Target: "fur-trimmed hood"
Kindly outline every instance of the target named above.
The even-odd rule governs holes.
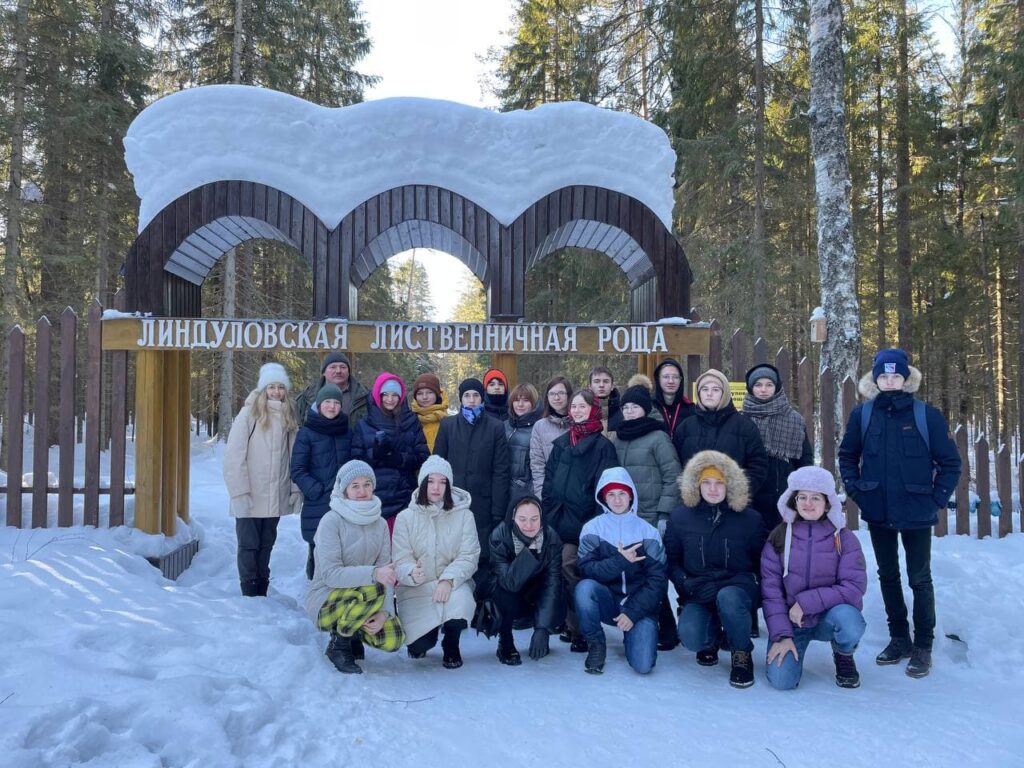
[[[654,385],[651,379],[643,373],[636,373],[630,377],[627,383],[627,388],[635,386],[644,386],[653,395],[654,389]]]
[[[750,502],[749,482],[744,472],[734,460],[725,454],[717,451],[706,450],[697,453],[685,466],[677,481],[683,502],[687,507],[696,507],[701,501],[699,478],[703,470],[709,467],[715,467],[724,475],[727,492],[725,501],[728,507],[735,511],[741,511],[747,508]]]
[[[866,400],[873,400],[880,392],[871,372],[870,371],[862,376],[858,384],[858,391],[862,398]],[[905,380],[902,391],[911,394],[917,392],[920,387],[922,379],[922,374],[920,370],[913,366],[909,366],[910,375]]]

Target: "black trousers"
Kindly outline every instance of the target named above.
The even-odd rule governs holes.
[[[269,518],[236,518],[236,535],[238,544],[237,563],[240,581],[269,580],[271,552],[276,540],[279,517]]]
[[[425,653],[435,647],[438,641],[439,630],[443,629],[445,638],[442,644],[458,646],[460,633],[469,625],[464,619],[451,619],[442,625],[431,630],[419,638],[408,644],[409,651],[418,654]]]
[[[910,639],[910,627],[908,621],[908,612],[903,593],[899,563],[899,543],[901,539],[906,559],[907,579],[913,595],[914,646],[931,651],[934,639],[935,617],[935,600],[930,568],[932,528],[898,530],[869,525],[870,536],[877,563],[880,586],[891,638]]]
[[[507,639],[512,637],[513,626],[516,619],[535,619],[538,598],[544,583],[544,575],[529,581],[520,592],[510,592],[497,585],[491,597],[494,601],[501,615],[499,631],[500,636]]]

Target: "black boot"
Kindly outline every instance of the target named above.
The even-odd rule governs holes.
[[[325,654],[334,665],[338,671],[347,674],[360,674],[364,671],[355,663],[352,646],[352,638],[343,636],[333,631]]]
[[[261,578],[257,580],[257,592],[258,596],[267,596],[269,585],[269,578]]]
[[[250,597],[259,596],[259,587],[257,579],[242,579],[240,582],[241,593],[243,596]]]
[[[447,669],[455,669],[460,668],[463,664],[459,646],[461,630],[449,630],[445,629],[442,642],[443,658],[443,666]]]
[[[606,660],[606,642],[604,637],[588,641],[588,650],[584,665],[586,673],[595,674],[601,674]]]
[[[516,648],[512,637],[508,636],[507,638],[503,637],[499,638],[497,649],[497,658],[503,665],[516,666],[522,663],[521,655]]]
[[[845,654],[840,652],[833,648],[833,658],[836,672],[835,675],[836,684],[840,687],[845,688],[858,688],[860,685],[860,677],[852,654]]]
[[[909,638],[891,638],[889,643],[883,651],[876,656],[876,663],[879,665],[890,665],[895,664],[905,658],[910,657],[912,649],[912,644]]]
[[[354,659],[358,661],[365,659],[365,651],[363,643],[358,637],[353,635],[351,638],[351,643]]]
[[[730,683],[733,687],[742,688],[751,687],[754,683],[754,679],[753,666],[751,652],[747,651],[734,651],[731,652],[731,659],[732,667],[730,677]]]
[[[563,629],[559,635],[559,640],[564,643],[571,643],[573,639],[573,635],[569,629]]]
[[[570,649],[571,653],[588,653],[588,641],[581,635],[573,635],[571,642]]]
[[[663,630],[659,630],[657,649],[659,651],[671,651],[680,644],[676,627],[672,625]]]
[[[921,648],[914,646],[910,654],[910,660],[905,670],[907,675],[913,678],[922,678],[928,675],[932,665],[931,650]]]
[[[713,645],[712,647],[696,652],[696,660],[699,665],[704,666],[716,666],[719,662],[719,649]]]

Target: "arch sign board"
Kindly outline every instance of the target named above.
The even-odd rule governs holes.
[[[707,324],[675,324],[455,323],[365,322],[341,320],[282,320],[210,318],[127,317],[105,317],[103,325],[103,346],[104,350],[145,351],[252,351],[283,350],[324,352],[337,349],[358,353],[378,352],[532,354],[614,354],[707,355],[711,330]]]

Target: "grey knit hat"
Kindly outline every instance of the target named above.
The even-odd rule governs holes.
[[[359,477],[368,477],[371,481],[375,490],[376,484],[376,478],[373,468],[368,464],[361,460],[350,460],[341,467],[337,474],[332,497],[337,498],[345,498],[344,492],[352,481]]]
[[[753,395],[753,386],[759,379],[764,378],[770,380],[774,385],[777,391],[781,391],[782,387],[780,374],[777,368],[768,364],[759,364],[749,369],[746,374],[745,379],[747,392]]]
[[[440,474],[446,477],[450,486],[454,485],[453,476],[453,471],[449,462],[436,454],[428,456],[420,468],[417,479],[418,484],[422,484],[429,474]]]

